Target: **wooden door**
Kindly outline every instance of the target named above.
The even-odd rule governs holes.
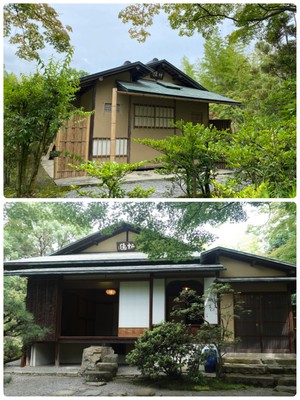
[[[235,321],[235,337],[239,337],[241,341],[236,347],[236,351],[249,352],[283,353],[290,352],[290,335],[293,330],[289,316],[291,305],[290,297],[288,293],[247,293],[236,296],[236,300],[244,302],[243,309],[251,311],[248,313],[239,313],[239,317]]]

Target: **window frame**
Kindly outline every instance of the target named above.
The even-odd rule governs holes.
[[[173,129],[174,127],[170,122],[175,122],[175,107],[169,106],[165,106],[146,104],[134,104],[134,113],[133,117],[134,121],[134,128],[157,129]]]

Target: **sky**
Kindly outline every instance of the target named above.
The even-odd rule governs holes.
[[[177,32],[169,27],[167,16],[163,14],[155,17],[154,24],[150,29],[151,35],[144,44],[130,38],[128,31],[131,25],[123,23],[118,17],[119,13],[127,4],[72,4],[50,3],[59,14],[59,18],[64,25],[70,25],[74,31],[71,35],[71,43],[75,48],[75,52],[71,66],[79,70],[83,70],[89,73],[94,73],[120,66],[127,60],[132,62],[139,61],[146,63],[154,58],[165,59],[177,67],[181,69],[181,60],[185,56],[193,63],[202,58],[204,41],[199,33],[191,37],[180,37]],[[35,64],[18,59],[15,55],[15,48],[4,39],[4,62],[6,70],[15,74],[28,73],[35,70]],[[230,32],[230,24],[225,24],[220,31],[224,36]],[[53,55],[53,49],[47,48],[43,53],[44,58]]]

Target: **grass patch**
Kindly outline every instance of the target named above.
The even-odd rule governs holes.
[[[69,187],[60,187],[56,185],[54,181],[50,178],[43,168],[44,167],[40,167],[38,173],[35,192],[31,197],[34,198],[58,198],[62,197],[72,189]],[[4,187],[4,196],[7,198],[15,198],[16,194],[13,187]]]
[[[236,390],[240,390],[253,389],[253,387],[248,385],[243,384],[239,384],[229,383],[220,379],[203,377],[203,382],[199,384],[191,381],[185,377],[173,378],[162,376],[154,380],[149,378],[141,377],[134,378],[133,384],[140,385],[160,389],[165,389],[179,391],[217,391]]]

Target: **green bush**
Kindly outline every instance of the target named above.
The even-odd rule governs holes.
[[[193,365],[193,346],[191,343],[191,338],[184,323],[166,322],[154,327],[153,330],[146,330],[138,339],[133,350],[127,355],[126,360],[130,365],[137,366],[143,375],[153,379],[157,378],[162,372],[170,377],[180,377],[183,373],[185,369],[191,370]]]
[[[87,196],[95,198],[120,198],[129,197],[148,198],[151,194],[155,192],[155,189],[151,188],[147,190],[142,189],[138,184],[132,191],[128,192],[122,187],[125,181],[125,176],[138,169],[145,163],[144,161],[131,164],[125,163],[109,162],[87,161],[88,162],[83,162],[78,166],[72,164],[68,164],[69,166],[77,171],[84,171],[90,176],[99,179],[98,190],[99,188],[98,194],[91,191],[76,190],[82,196]]]

